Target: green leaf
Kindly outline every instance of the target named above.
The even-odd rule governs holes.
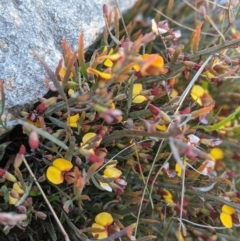
[[[57,104],[50,107],[46,110],[44,114],[45,114],[46,118],[47,117],[51,115],[55,112],[57,112],[65,108],[66,108],[66,103],[63,101],[58,102]],[[68,101],[68,105],[70,106],[74,105],[78,102],[76,98],[70,98]]]
[[[8,195],[8,189],[4,184],[1,188],[1,190],[3,194],[3,196],[5,203],[8,203],[9,198]]]
[[[60,197],[57,195],[53,194],[48,197],[49,202],[58,201],[60,201]]]
[[[240,112],[240,108],[237,109],[231,114],[230,115],[219,122],[213,125],[201,126],[196,126],[193,128],[198,129],[202,129],[206,131],[207,132],[217,131],[218,130],[227,123],[236,117],[236,115]]]
[[[0,144],[0,161],[1,161],[5,153],[7,147],[11,142],[12,141],[8,142],[7,142]]]
[[[55,230],[55,228],[52,223],[45,223],[44,227],[45,227],[51,237],[51,240],[53,241],[57,241],[57,236]]]
[[[59,127],[64,128],[62,129],[67,129],[68,128],[67,124],[63,122],[56,118],[49,116],[48,118],[55,124]]]
[[[31,189],[29,193],[30,196],[40,196],[41,195],[41,191],[39,190],[35,191],[37,190]]]

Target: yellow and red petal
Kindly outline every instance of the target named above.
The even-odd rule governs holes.
[[[73,166],[73,164],[69,161],[63,158],[57,158],[59,159],[55,159],[52,164],[53,164],[54,167],[63,172],[66,171],[72,170],[71,169]]]
[[[108,237],[108,233],[105,228],[105,227],[96,223],[93,223],[92,226],[92,228],[100,229],[103,231],[93,232],[92,231],[92,235],[98,239],[103,239]]]
[[[60,170],[53,166],[49,166],[51,167],[48,167],[46,175],[48,180],[54,184],[57,184],[55,185],[63,183],[63,179],[64,180],[62,172]]]
[[[102,227],[106,227],[112,224],[113,222],[113,218],[111,214],[106,212],[101,212],[103,213],[99,213],[95,218],[95,222],[98,224],[104,226]]]

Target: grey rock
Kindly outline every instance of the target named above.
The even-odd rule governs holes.
[[[46,75],[42,67],[38,61],[33,55],[31,49],[35,50],[41,56],[54,71],[61,56],[61,39],[66,38],[68,43],[75,49],[77,45],[80,32],[83,31],[85,38],[85,47],[90,46],[98,37],[102,30],[104,25],[104,21],[102,13],[102,5],[106,4],[111,7],[115,4],[115,0],[93,0],[89,1],[79,0],[70,0],[66,1],[58,0],[0,0],[0,78],[4,83],[6,99],[6,109],[17,106],[22,106],[28,103],[33,103],[48,91],[43,81]],[[135,0],[118,0],[122,11],[126,10],[134,4]]]

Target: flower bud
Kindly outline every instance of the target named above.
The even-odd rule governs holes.
[[[76,165],[79,166],[83,163],[82,162],[81,158],[77,156],[75,162]]]
[[[8,180],[8,181],[15,182],[17,181],[16,177],[12,175],[12,174],[7,171],[5,171],[4,178]]]
[[[21,145],[19,149],[19,150],[18,154],[23,155],[27,154],[26,153],[26,149],[24,145]]]
[[[157,107],[151,104],[149,104],[148,108],[153,115],[159,115],[160,113],[160,109]]]
[[[18,202],[18,198],[15,198],[10,195],[10,192],[8,198],[8,203],[12,205],[14,205]]]
[[[126,94],[123,93],[118,95],[114,98],[114,101],[121,101],[125,99],[126,99]]]
[[[6,172],[4,169],[0,168],[0,177],[4,177],[4,176]]]
[[[23,161],[23,155],[22,155],[18,153],[17,154],[15,158],[13,166],[14,166],[14,169],[19,169],[19,168],[21,165]]]
[[[83,148],[79,148],[79,153],[82,155],[92,163],[97,163],[95,162],[103,163],[102,159],[97,156],[88,150],[87,150]]]
[[[44,212],[38,211],[37,210],[36,215],[37,217],[43,220],[44,220],[48,217],[47,216]]]
[[[17,192],[17,193],[21,195],[25,193],[24,192],[22,188],[20,186],[18,182],[15,182],[13,185],[13,190]]]
[[[53,157],[51,154],[47,154],[49,155],[45,155],[45,158],[49,161],[51,161]]]
[[[154,32],[150,32],[150,33],[145,34],[142,39],[142,43],[146,44],[153,41],[156,37],[158,35]]]
[[[161,91],[161,89],[159,88],[154,88],[150,90],[150,94],[154,96],[156,96],[160,95]]]
[[[160,115],[163,120],[167,123],[172,123],[172,122],[171,118],[165,113],[166,112],[160,111]]]
[[[105,112],[103,116],[103,119],[109,124],[114,123],[112,122],[117,122],[118,124],[119,120],[121,121],[122,114],[123,114],[121,110],[115,109],[111,110],[113,109],[109,109],[106,111]]]
[[[44,174],[38,178],[38,182],[40,183],[45,181],[46,179],[45,175]]]
[[[187,107],[182,110],[178,112],[182,115],[185,114],[189,114],[191,111],[191,107]]]
[[[47,108],[45,104],[44,103],[40,103],[36,108],[36,110],[42,113],[46,111]]]
[[[17,207],[19,208],[18,209],[21,213],[25,214],[27,212],[27,208],[25,206],[21,205]]]
[[[9,195],[14,198],[18,199],[19,198],[19,194],[14,190],[13,189],[9,191]]]
[[[29,206],[32,206],[33,203],[32,198],[33,197],[28,197],[26,200]],[[26,205],[26,207],[27,207],[27,206]]]
[[[29,142],[28,142],[30,147],[33,149],[37,149],[39,146],[39,139],[38,135],[36,131],[32,131],[29,136]]]
[[[5,178],[1,177],[3,178],[0,178],[0,183],[4,183],[6,181]]]

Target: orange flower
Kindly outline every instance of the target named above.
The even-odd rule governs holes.
[[[108,71],[104,71],[102,72],[93,68],[89,67],[87,70],[87,73],[93,74],[100,78],[100,79],[105,80],[110,80],[112,78],[112,74],[107,72]]]
[[[156,54],[145,54],[139,56],[140,60],[139,62],[141,63],[142,60],[143,64],[139,64],[135,64],[133,68],[142,76],[149,76],[147,75],[154,76],[158,76],[162,74],[166,74],[168,69],[164,68],[164,61],[162,57],[160,55]]]
[[[68,70],[64,67],[61,67],[60,71],[59,72],[59,76],[61,80],[61,82],[64,78],[66,74],[66,70]],[[69,78],[69,79],[73,77],[73,73],[71,71]]]

